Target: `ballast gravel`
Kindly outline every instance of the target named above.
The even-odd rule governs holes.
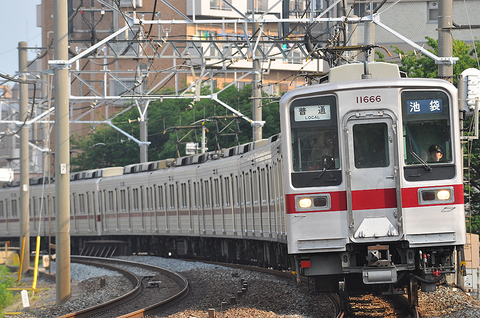
[[[281,317],[298,318],[334,317],[335,311],[331,302],[324,294],[316,294],[304,284],[297,285],[294,280],[251,271],[209,264],[148,256],[120,257],[130,261],[146,263],[174,271],[179,273],[188,279],[192,292],[188,298],[168,309],[151,317],[174,318],[209,318],[209,310],[215,310],[215,318],[246,317],[277,318]],[[116,272],[86,265],[71,263],[72,291],[72,299],[62,306],[55,306],[55,285],[40,278],[37,287],[42,288],[30,300],[30,311],[15,316],[23,318],[42,318],[57,317],[102,303],[117,297],[127,292],[132,288],[131,283]],[[457,288],[440,286],[435,293],[420,293],[419,306],[422,317],[480,317],[480,302]],[[242,287],[242,281],[246,281],[249,289],[238,298],[237,293]],[[5,311],[23,311],[21,301],[15,305]],[[25,286],[31,285],[31,276],[24,279]],[[100,287],[100,278],[105,278],[105,287]],[[55,273],[54,261],[51,271]],[[236,304],[230,304],[234,298]]]

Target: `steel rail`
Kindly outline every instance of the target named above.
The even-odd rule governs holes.
[[[71,261],[77,263],[101,267],[111,270],[120,272],[128,278],[135,286],[133,290],[124,295],[102,304],[62,316],[59,318],[70,318],[72,317],[79,318],[91,316],[105,312],[124,303],[128,302],[140,296],[144,292],[145,287],[136,275],[129,271],[118,267],[118,265],[139,267],[161,273],[174,281],[181,288],[180,292],[159,302],[136,311],[126,314],[120,317],[143,317],[148,314],[156,312],[176,302],[181,300],[189,294],[190,288],[187,280],[180,275],[166,269],[151,265],[118,259],[112,259],[96,257],[76,256],[71,256]]]
[[[97,313],[105,311],[118,305],[121,303],[126,302],[135,298],[139,296],[143,292],[142,285],[140,281],[136,275],[129,271],[113,265],[91,261],[88,260],[88,258],[78,259],[72,255],[71,262],[87,265],[105,268],[106,269],[119,272],[132,282],[134,288],[129,292],[121,296],[99,305],[88,308],[59,317],[62,318],[80,318],[90,316]]]

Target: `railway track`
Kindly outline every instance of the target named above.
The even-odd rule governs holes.
[[[142,317],[160,311],[187,296],[189,292],[189,285],[186,279],[174,272],[151,265],[138,263],[124,260],[86,257],[80,256],[72,256],[72,262],[101,267],[118,272],[128,278],[134,287],[131,291],[122,296],[105,303],[62,316],[62,318],[73,318],[94,317],[98,318],[107,317]],[[143,270],[143,273],[138,274],[139,269]]]
[[[352,296],[349,297],[348,309],[343,316],[336,316],[339,317],[344,317],[367,318],[375,317],[390,318],[420,318],[417,308],[412,309],[409,305],[407,300],[403,295],[385,296],[376,296],[369,294],[364,295]]]

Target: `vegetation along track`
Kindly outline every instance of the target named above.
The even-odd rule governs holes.
[[[156,312],[166,307],[188,295],[189,287],[187,280],[174,272],[151,265],[122,260],[79,256],[71,256],[72,262],[101,267],[119,272],[126,276],[132,283],[134,287],[131,291],[122,296],[105,303],[76,312],[62,316],[62,318],[101,317],[142,317],[151,313]],[[137,273],[141,271],[141,275]]]

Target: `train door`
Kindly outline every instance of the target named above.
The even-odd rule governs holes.
[[[347,180],[347,203],[350,228],[350,238],[354,241],[358,241],[386,240],[398,239],[402,234],[400,219],[401,206],[398,170],[398,158],[396,122],[395,116],[387,111],[368,111],[347,114],[345,118],[346,148]]]

